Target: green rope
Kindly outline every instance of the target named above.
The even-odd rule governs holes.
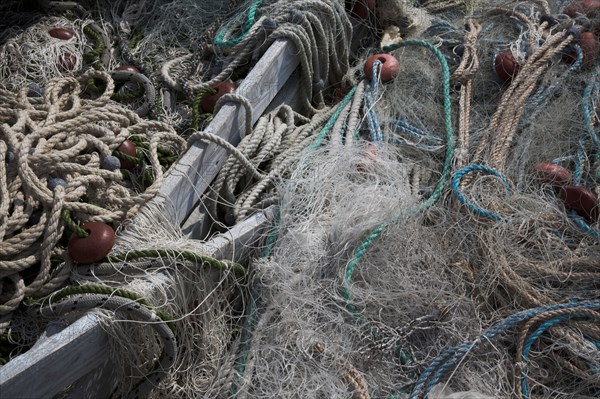
[[[86,35],[91,36],[95,43],[95,47],[90,51],[84,54],[83,57],[84,60],[92,65],[95,69],[99,70],[103,70],[104,68],[100,62],[99,63],[98,57],[101,55],[105,48],[105,44],[103,40],[101,35],[95,31],[88,25],[86,25],[83,30]]]
[[[96,84],[96,79],[94,78],[89,78],[86,83],[86,89],[97,95],[103,93],[106,87],[106,86],[103,81],[102,83],[101,81],[100,85]]]
[[[191,125],[194,130],[198,130],[202,118],[207,118],[206,113],[200,115],[200,105],[204,96],[208,94],[209,95],[213,95],[217,93],[217,89],[211,87],[207,87],[200,90],[196,93],[192,107],[192,125]],[[209,117],[212,114],[208,114]]]
[[[235,38],[225,41],[225,37],[230,29],[232,22],[229,23],[219,30],[215,38],[215,45],[221,47],[230,47],[235,45],[239,43],[247,36],[255,21],[256,13],[262,2],[262,0],[254,0],[253,4],[249,7],[248,12],[246,19],[243,24],[241,34],[239,37]]]
[[[131,156],[120,151],[115,150],[113,153],[114,155],[115,156],[120,159],[125,161],[129,161],[135,163],[136,165],[140,163],[141,161],[141,159],[140,158]]]
[[[158,146],[157,149],[158,158],[161,164],[171,164],[176,161],[180,156],[176,154],[171,151],[171,150]],[[140,136],[132,135],[128,139],[135,143],[138,149],[146,150],[150,150],[150,145],[144,138]]]
[[[185,251],[166,249],[148,249],[144,250],[131,251],[123,254],[111,255],[106,258],[108,262],[124,262],[127,260],[133,260],[143,258],[174,257],[181,257],[192,262],[209,264],[210,266],[220,270],[227,270],[232,269],[237,273],[243,275],[246,273],[245,268],[238,263],[225,261],[220,261],[210,257],[189,251]]]
[[[72,219],[70,210],[64,209],[61,213],[61,216],[67,227],[81,238],[85,238],[89,236],[89,233],[87,232],[83,229]]]
[[[404,46],[417,46],[426,48],[432,51],[438,59],[441,65],[443,77],[444,115],[444,121],[446,133],[446,150],[444,164],[442,174],[431,196],[423,203],[418,207],[410,209],[405,213],[399,215],[383,223],[373,230],[359,246],[355,252],[351,260],[347,264],[342,295],[346,302],[350,300],[349,286],[354,271],[359,261],[378,236],[390,225],[394,223],[407,214],[413,214],[421,212],[427,209],[437,201],[441,196],[450,175],[452,165],[451,164],[454,152],[454,134],[452,126],[451,113],[450,80],[450,72],[444,56],[436,47],[427,42],[416,40],[406,40],[383,48],[383,52],[389,52]]]
[[[152,170],[153,169],[149,167],[144,169],[143,174],[144,175],[143,178],[145,188],[149,187],[150,186],[154,183],[155,179],[154,178],[154,174]]]
[[[341,113],[345,107],[351,100],[357,88],[357,85],[350,90],[344,98],[339,104],[336,110],[325,125],[321,130],[310,147],[308,149],[309,153],[313,151],[320,147],[329,132],[335,124]]]
[[[150,302],[136,292],[128,291],[123,289],[97,285],[87,284],[81,285],[69,286],[44,299],[41,303],[42,306],[50,305],[53,302],[57,302],[74,295],[84,295],[88,294],[95,295],[103,295],[120,297],[137,302],[146,307],[155,311],[156,315],[168,325],[171,330],[175,333],[175,326],[172,318],[166,313],[158,309],[155,309]],[[39,303],[35,302],[30,302],[30,305],[37,304]]]
[[[120,92],[114,93],[111,97],[112,100],[119,102],[131,102],[138,99],[142,98],[145,94],[145,90],[143,88],[139,87],[137,90],[129,92]]]

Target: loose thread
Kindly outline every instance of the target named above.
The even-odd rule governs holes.
[[[446,133],[446,148],[444,164],[442,174],[434,189],[432,195],[423,203],[418,207],[409,209],[406,213],[403,213],[383,223],[374,229],[357,248],[347,265],[344,277],[344,283],[342,289],[342,296],[348,303],[350,300],[350,294],[349,289],[353,273],[360,260],[366,251],[383,231],[390,225],[396,222],[404,215],[419,213],[427,209],[432,205],[440,198],[449,176],[454,152],[454,136],[451,117],[450,78],[450,73],[448,65],[444,56],[436,47],[429,43],[417,40],[406,40],[383,48],[383,51],[390,52],[404,46],[415,46],[427,48],[435,54],[441,65],[443,77],[443,98],[444,121]]]

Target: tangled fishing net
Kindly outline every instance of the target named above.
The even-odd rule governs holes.
[[[91,309],[110,336],[112,376],[100,370],[90,381],[108,381],[107,396],[274,398],[593,398],[600,394],[600,285],[599,158],[597,105],[600,97],[598,74],[600,3],[593,1],[371,1],[297,0],[206,2],[135,1],[99,2],[87,9],[56,1],[45,5],[50,14],[38,21],[24,13],[17,28],[1,36],[2,117],[2,208],[5,212],[2,266],[7,265],[0,292],[5,316],[3,327],[21,335],[13,354],[33,344],[50,319],[72,320]],[[202,104],[224,83],[237,85],[271,44],[282,39],[293,44],[299,63],[296,105],[280,105],[246,126],[237,146],[204,129],[214,113]],[[156,203],[140,207],[155,195],[166,170],[185,146],[181,136],[223,147],[229,156],[193,211],[209,222],[204,242],[187,238],[179,226],[172,226]],[[122,225],[113,251],[93,267],[74,266],[60,241],[65,227],[96,220],[118,225],[136,213],[136,219]],[[271,230],[246,245],[243,265],[233,262],[235,255],[212,252],[212,245],[261,215],[276,212]],[[128,137],[145,149],[132,172],[107,170],[102,161],[111,156],[131,160],[114,150]],[[243,105],[250,121],[252,93],[235,93],[226,98]],[[61,25],[74,36],[62,41],[47,34],[50,27]],[[65,69],[64,54],[74,62]],[[85,394],[96,392],[89,382]]]

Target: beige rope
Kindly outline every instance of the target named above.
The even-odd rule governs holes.
[[[27,97],[27,87],[15,93],[0,89],[0,315],[8,314],[18,306],[25,296],[37,296],[49,294],[62,286],[69,277],[72,267],[67,257],[65,249],[57,246],[64,232],[64,223],[61,217],[63,210],[69,210],[75,220],[81,223],[92,221],[118,223],[134,214],[141,205],[158,193],[165,171],[158,158],[158,145],[180,154],[187,145],[168,124],[154,121],[144,121],[134,112],[110,101],[114,88],[113,80],[107,73],[91,70],[77,79],[70,77],[52,80],[46,86],[43,97]],[[144,150],[154,182],[144,189],[136,181],[142,179],[133,173],[102,169],[102,160],[111,154],[130,135],[141,136],[150,148]],[[99,96],[92,99],[85,91],[85,85],[91,78],[103,81],[107,89]],[[50,190],[47,184],[51,178],[60,178],[65,182]],[[52,265],[51,258],[63,259],[62,263]],[[31,276],[24,279],[19,273],[24,271]],[[129,179],[124,178],[125,173],[130,175]]]
[[[518,123],[524,111],[524,106],[530,95],[535,89],[537,81],[547,66],[551,58],[562,50],[573,40],[573,36],[565,36],[564,32],[558,32],[548,37],[546,41],[528,59],[503,95],[500,103],[475,153],[473,162],[478,163],[488,158],[488,164],[501,172],[503,171],[509,149],[517,130]]]
[[[469,28],[464,40],[464,50],[461,62],[458,67],[452,75],[452,79],[460,81],[461,87],[459,105],[459,123],[457,145],[454,162],[456,168],[460,168],[466,165],[467,161],[469,146],[470,112],[472,89],[472,79],[479,67],[479,61],[476,51],[476,46],[477,38],[481,30],[481,25],[471,19],[467,23]]]

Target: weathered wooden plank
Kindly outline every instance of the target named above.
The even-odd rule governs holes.
[[[300,73],[296,69],[285,84],[269,105],[264,112],[265,114],[276,110],[284,104],[289,106],[297,112],[301,112],[300,108],[302,104],[300,100]],[[210,221],[205,212],[202,206],[195,206],[190,213],[186,221],[182,227],[184,233],[193,239],[203,239],[209,234],[211,225]]]
[[[207,144],[200,142],[195,142],[171,170],[164,182],[156,199],[165,203],[165,211],[169,220],[176,224],[182,224],[192,209],[227,159],[227,152],[222,148],[214,144]],[[236,92],[246,97],[252,105],[253,111],[253,124],[260,116],[286,82],[299,63],[299,59],[295,52],[295,48],[293,44],[285,40],[277,40],[267,51],[239,87]],[[240,139],[240,131],[245,128],[245,111],[239,104],[229,103],[224,105],[205,131],[216,134],[233,144],[237,145]]]
[[[13,399],[50,398],[106,362],[108,358],[108,336],[93,315],[86,314],[72,325],[51,336],[24,354],[15,358],[0,369],[0,398]],[[235,226],[228,232],[217,236],[203,245],[210,256],[220,259],[229,259],[240,262],[255,246],[265,230],[270,224],[275,211],[275,207],[270,207]]]
[[[106,333],[99,327],[96,317],[91,314],[86,314],[69,327],[43,340],[25,354],[17,357],[4,366],[0,368],[0,398],[17,399],[50,398],[74,381],[103,364],[108,352],[108,343]]]

